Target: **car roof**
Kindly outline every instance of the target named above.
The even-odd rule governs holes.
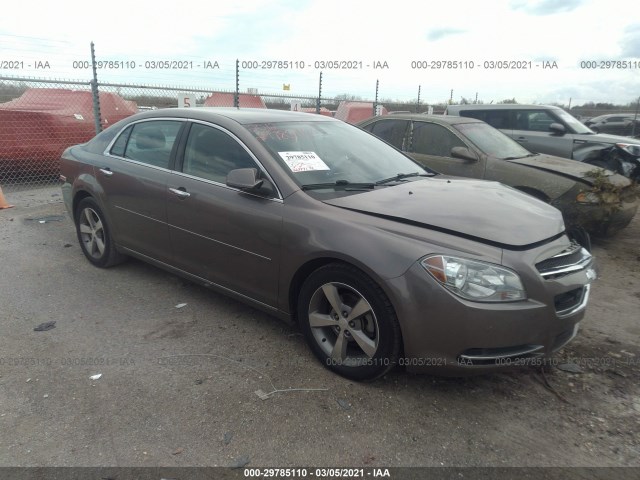
[[[325,121],[338,122],[334,119],[326,116],[303,112],[295,112],[284,110],[253,108],[195,107],[197,108],[171,108],[142,112],[128,118],[134,120],[149,118],[160,118],[164,117],[183,118],[187,118],[208,121],[214,121],[223,118],[229,119],[242,124],[264,123],[298,121]]]
[[[635,114],[631,113],[616,113],[612,114],[606,114],[600,115],[596,117],[591,118],[591,120],[606,119],[612,117],[626,117],[633,118]]]
[[[428,121],[445,125],[469,123],[485,123],[480,120],[474,118],[442,115],[411,114],[395,114],[391,115],[387,115],[377,116],[359,123],[358,125],[369,123],[372,120],[381,120],[385,119],[392,120],[396,120],[400,119],[404,120],[421,121]]]
[[[447,111],[474,110],[513,110],[522,109],[561,110],[561,108],[556,106],[548,105],[526,104],[465,104],[461,105],[447,105]]]

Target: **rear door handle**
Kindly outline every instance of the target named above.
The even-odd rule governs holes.
[[[105,168],[101,168],[99,169],[101,173],[105,174],[104,175],[109,177],[113,175],[113,173],[110,168],[106,167]]]
[[[169,188],[169,190],[180,198],[184,199],[190,197],[191,194],[188,192],[182,187],[177,189],[175,188]]]

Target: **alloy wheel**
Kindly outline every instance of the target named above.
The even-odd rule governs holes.
[[[93,258],[97,260],[101,259],[105,252],[105,233],[102,221],[99,215],[92,208],[86,207],[81,212],[79,220],[80,237],[86,252]]]
[[[346,284],[334,282],[324,284],[315,291],[309,303],[308,314],[311,332],[318,345],[334,364],[351,366],[361,365],[376,355],[379,344],[379,330],[377,318],[371,305],[358,291]]]

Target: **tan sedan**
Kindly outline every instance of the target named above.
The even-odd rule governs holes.
[[[86,258],[97,267],[108,267],[133,256],[231,296],[299,325],[313,354],[329,369],[352,379],[372,379],[401,364],[411,370],[458,374],[493,370],[528,361],[537,362],[573,339],[585,310],[594,273],[591,254],[568,237],[559,210],[497,182],[442,177],[420,166],[396,149],[356,127],[324,116],[266,110],[197,108],[161,110],[137,114],[110,127],[88,143],[68,148],[62,159],[63,196]]]

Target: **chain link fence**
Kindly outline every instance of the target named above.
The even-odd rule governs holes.
[[[92,109],[93,101],[90,87],[87,82],[45,82],[8,80],[0,78],[0,185],[7,189],[15,189],[53,183],[57,181],[60,155],[68,146],[86,141],[96,134]]]
[[[58,181],[60,158],[65,149],[70,146],[88,141],[96,134],[96,111],[90,82],[74,81],[56,81],[0,77],[0,185],[7,191],[31,188],[35,186],[54,184]],[[101,84],[98,90],[100,129],[105,128],[118,121],[143,110],[178,107],[179,92],[195,95],[200,105],[205,105],[211,102],[212,95],[219,106],[234,106],[233,93],[222,92],[218,98],[210,91],[202,89],[173,89],[169,87],[156,87]]]
[[[104,129],[122,119],[141,111],[184,106],[259,108],[294,110],[338,118],[353,123],[372,116],[375,111],[375,102],[346,102],[342,99],[280,94],[260,95],[256,89],[248,88],[246,92],[232,91],[214,91],[204,88],[194,88],[98,83],[97,106],[90,81],[51,80],[28,78],[0,77],[0,184],[6,191],[26,189],[37,186],[54,184],[58,181],[60,158],[66,148],[90,140],[98,128]],[[96,112],[100,113],[96,123]]]
[[[240,72],[236,71],[236,89],[227,91],[202,88],[121,84],[116,83],[38,79],[0,76],[0,186],[8,191],[58,183],[60,158],[65,149],[70,146],[88,141],[96,132],[140,111],[186,106],[193,107],[230,107],[293,110],[323,115],[354,124],[376,114],[444,112],[444,105],[431,107],[417,100],[392,102],[388,100],[378,100],[376,83],[376,97],[374,101],[346,94],[333,98],[322,97],[322,75],[317,96],[302,96],[285,93],[266,93],[255,88],[240,90],[237,80]]]

